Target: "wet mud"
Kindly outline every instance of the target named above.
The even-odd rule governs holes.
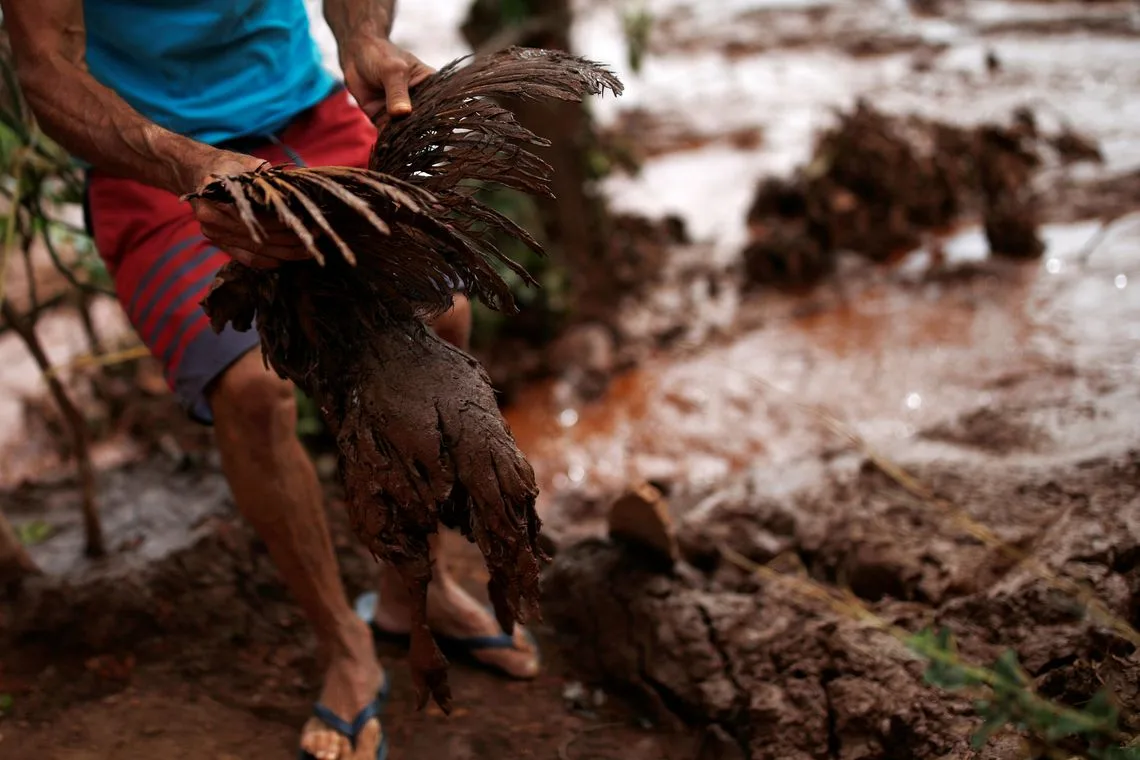
[[[1140,302],[1131,293],[1139,249],[1135,232],[1123,226],[1086,260],[1087,243],[1097,224],[1044,228],[1045,260],[1031,264],[987,258],[983,231],[976,228],[945,240],[950,259],[930,268],[930,251],[920,251],[882,274],[867,262],[850,263],[844,280],[806,298],[773,298],[752,307],[765,327],[620,378],[603,405],[564,406],[533,441],[534,408],[517,428],[522,446],[546,447],[538,473],[553,486],[551,529],[563,539],[545,587],[544,610],[584,679],[621,693],[662,722],[722,730],[743,758],[1025,757],[1028,747],[1016,733],[1003,732],[978,752],[968,740],[981,721],[972,701],[924,684],[924,664],[883,633],[815,601],[798,586],[752,576],[722,559],[722,546],[791,576],[849,591],[859,605],[910,632],[946,626],[969,661],[990,664],[1007,648],[1014,650],[1039,694],[1078,708],[1105,688],[1120,706],[1125,734],[1140,732],[1140,652],[1065,588],[1042,578],[1033,565],[1084,585],[1115,619],[1134,628],[1140,623],[1140,404],[1137,319]],[[669,494],[683,561],[673,569],[625,541],[599,539],[616,489],[647,479]],[[825,421],[836,416],[880,455],[929,487],[938,500],[916,498]],[[1005,549],[978,540],[978,525],[992,532]]]
[[[882,619],[916,633],[927,626],[947,626],[956,636],[962,657],[987,664],[1012,647],[1040,693],[1080,707],[1106,685],[1118,699],[1130,735],[1140,729],[1140,656],[1129,642],[1090,622],[1081,606],[1028,570],[959,530],[953,517],[907,494],[859,455],[843,453],[826,463],[803,463],[793,479],[808,487],[787,489],[788,471],[762,468],[729,484],[680,515],[680,545],[686,564],[665,572],[624,544],[592,538],[558,554],[547,584],[546,612],[588,678],[619,686],[645,704],[695,725],[716,724],[733,736],[747,758],[812,758],[975,757],[967,741],[980,722],[970,700],[935,690],[923,683],[924,664],[888,635],[819,604],[796,587],[776,580],[760,580],[721,559],[719,546],[851,592]],[[963,446],[941,457],[902,462],[919,478],[1047,567],[1090,585],[1112,613],[1134,625],[1140,621],[1140,453],[1135,448],[1109,456],[1054,457],[1034,466],[1010,467],[1009,456],[1025,447],[1006,446],[1002,457]],[[1023,757],[1017,741],[989,746],[982,757]],[[973,432],[988,439],[985,425]]]
[[[456,666],[453,713],[415,712],[405,652],[380,650],[396,681],[389,721],[394,757],[641,759],[1014,757],[1019,737],[1003,733],[979,754],[965,745],[978,720],[972,703],[922,685],[922,666],[887,639],[778,582],[759,581],[721,559],[720,544],[795,577],[851,591],[859,603],[908,630],[946,624],[968,657],[985,663],[1014,647],[1041,694],[1077,705],[1106,685],[1126,708],[1125,727],[1137,734],[1137,653],[1032,573],[962,532],[960,524],[906,493],[820,419],[825,410],[1014,547],[1087,584],[1117,617],[1140,625],[1138,566],[1140,229],[1126,216],[1090,251],[1100,223],[1136,210],[1132,9],[1129,3],[995,3],[952,3],[906,15],[840,2],[772,7],[668,3],[643,77],[630,77],[631,122],[645,128],[642,175],[605,181],[611,200],[635,219],[678,215],[689,243],[628,260],[660,266],[652,286],[607,326],[588,325],[552,352],[553,379],[518,389],[504,414],[542,489],[538,504],[556,560],[545,579],[545,624],[537,629],[548,669],[531,685]],[[101,473],[101,500],[113,557],[99,564],[84,559],[73,483],[45,481],[0,493],[3,509],[23,535],[41,533],[30,553],[46,572],[0,602],[0,758],[290,757],[321,681],[311,635],[274,572],[264,547],[234,513],[200,428],[180,428],[150,396],[125,427],[143,439],[141,464]],[[885,265],[839,254],[828,277],[807,295],[741,296],[737,254],[746,242],[745,212],[759,177],[785,174],[806,160],[823,112],[858,92],[892,113],[919,112],[932,119],[996,120],[1041,93],[1072,107],[1074,125],[1090,129],[1107,162],[1080,161],[1041,178],[1040,259],[995,261],[978,224],[933,231]],[[673,572],[603,535],[610,504],[632,484],[643,480],[663,490],[679,530],[680,563]],[[371,586],[375,564],[352,537],[338,493],[330,491],[327,511],[350,594]],[[454,57],[437,18],[409,5],[396,29],[427,61]],[[624,52],[604,20],[584,15],[575,33],[585,54],[618,61]],[[479,553],[456,540],[459,576],[477,594],[489,580]],[[62,348],[71,327],[47,320],[44,337]],[[733,109],[691,108],[693,93]],[[431,11],[462,19],[464,2]]]
[[[7,695],[0,719],[0,756],[93,760],[106,757],[171,759],[294,757],[299,728],[308,717],[322,681],[312,635],[274,570],[264,545],[234,512],[223,477],[211,455],[196,454],[190,459],[161,456],[102,474],[100,498],[111,555],[101,562],[84,559],[75,488],[66,481],[26,486],[3,494],[5,511],[17,526],[44,525],[47,536],[29,549],[45,574],[6,591],[0,604],[0,694]],[[599,692],[576,697],[548,628],[533,629],[542,647],[547,670],[533,683],[514,682],[457,664],[452,667],[453,709],[446,718],[434,705],[419,712],[406,651],[382,644],[378,651],[394,682],[386,726],[395,748],[404,756],[475,758],[514,757],[550,758],[570,744],[571,757],[634,758],[688,757],[701,738],[684,733],[667,740],[646,728],[628,708]],[[375,587],[375,562],[352,534],[338,490],[330,485],[326,502],[337,558],[350,595]],[[456,576],[475,595],[485,594],[488,577],[480,552],[455,534],[444,537],[454,558]]]
[[[891,116],[860,99],[851,112],[840,114],[838,125],[819,136],[811,160],[789,179],[767,178],[761,182],[747,216],[751,241],[741,254],[747,280],[750,285],[811,286],[834,271],[839,251],[851,251],[876,262],[887,262],[902,255],[949,228],[979,218],[992,256],[1035,259],[1045,250],[1040,231],[1044,211],[1033,182],[1049,160],[1053,166],[1104,160],[1095,142],[1068,127],[1051,137],[1040,133],[1032,110],[1018,109],[1007,124],[989,123],[970,129],[918,118]]]

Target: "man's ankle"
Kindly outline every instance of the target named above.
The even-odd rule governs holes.
[[[318,632],[319,647],[327,657],[358,659],[362,657],[374,657],[372,646],[371,633],[366,623],[353,613],[336,621],[325,630]]]

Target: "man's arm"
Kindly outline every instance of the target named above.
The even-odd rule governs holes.
[[[338,44],[339,58],[347,87],[365,113],[375,120],[385,112],[392,117],[407,115],[413,109],[408,90],[432,74],[432,69],[412,55],[393,44],[389,39],[395,12],[395,0],[323,0],[323,12]]]
[[[195,190],[211,175],[239,173],[257,168],[263,162],[252,157],[220,150],[161,128],[134,110],[116,93],[99,83],[85,68],[86,43],[82,0],[0,0],[22,91],[42,130],[62,147],[101,170],[152,185],[180,195]]]
[[[325,0],[323,4],[325,19],[338,42],[342,44],[344,40],[348,40],[354,32],[359,31],[378,38],[387,40],[390,36],[395,10],[396,0]]]

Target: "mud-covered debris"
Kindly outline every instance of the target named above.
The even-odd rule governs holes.
[[[1068,163],[1085,162],[1104,163],[1104,155],[1098,144],[1089,136],[1081,134],[1067,126],[1050,141],[1054,149],[1063,162]]]
[[[747,222],[751,240],[743,253],[743,260],[748,281],[756,284],[777,283],[795,287],[813,284],[833,271],[835,260],[830,245],[829,230],[816,222],[819,212],[808,213],[809,199],[803,187],[794,182],[777,178],[768,178],[763,181],[747,214]]]
[[[659,490],[647,483],[642,483],[628,491],[615,501],[611,508],[608,519],[608,532],[611,537],[630,542],[650,551],[670,564],[678,560],[680,556],[676,535],[668,504]]]
[[[698,726],[715,725],[750,760],[857,758],[870,760],[984,757],[1006,760],[1025,756],[999,739],[974,755],[967,742],[982,721],[970,694],[937,690],[924,681],[925,664],[893,637],[866,625],[858,606],[912,632],[943,625],[953,631],[964,661],[987,666],[1010,647],[1034,680],[1038,693],[1078,709],[1107,686],[1120,708],[1121,728],[1133,736],[1140,727],[1140,669],[1129,641],[1093,624],[1077,603],[1029,569],[984,546],[872,469],[838,461],[816,465],[820,477],[790,491],[773,483],[779,468],[765,468],[727,483],[681,517],[685,560],[665,569],[622,542],[591,539],[565,547],[549,569],[544,586],[544,608],[586,684],[605,683],[640,697],[645,706]],[[992,464],[993,453],[906,469],[991,523],[1000,534],[1029,549],[1034,561],[1087,583],[1114,614],[1135,621],[1135,594],[1140,585],[1140,554],[1132,507],[1140,495],[1140,452],[1124,451],[1114,456],[1017,468]],[[850,591],[864,599],[844,615],[803,589],[806,578]],[[726,546],[751,556],[784,578],[754,575],[728,562],[714,563],[702,547]],[[781,568],[776,553],[803,561],[799,570]]]
[[[984,124],[974,128],[959,127],[915,116],[892,116],[861,100],[852,111],[839,115],[839,123],[819,136],[811,161],[788,179],[764,178],[747,215],[750,239],[741,256],[749,283],[794,286],[812,285],[832,272],[838,251],[852,251],[879,263],[889,261],[921,244],[928,236],[970,218],[981,218],[993,254],[1018,258],[1036,257],[1044,250],[1039,234],[1039,200],[1032,182],[1050,150],[1057,161],[1090,160],[1098,152],[1094,142],[1067,129],[1052,139],[1043,136],[1030,109],[1017,108],[1007,124]]]
[[[684,120],[666,115],[644,108],[630,108],[619,113],[614,123],[600,131],[600,142],[613,167],[633,172],[646,161],[656,157],[718,145],[725,145],[742,150],[757,149],[763,144],[764,134],[760,126],[750,125],[726,131],[704,131]]]
[[[999,72],[1002,67],[1001,61],[997,54],[994,50],[991,49],[986,51],[985,58],[986,67],[989,74],[993,75]]]
[[[642,289],[648,283],[658,280],[671,248],[691,242],[682,218],[672,215],[657,219],[650,219],[639,215],[625,214],[614,217],[606,263],[612,269],[611,276],[625,289]]]
[[[421,320],[449,309],[457,283],[492,308],[514,311],[511,291],[492,263],[498,261],[530,283],[529,275],[492,243],[495,234],[508,236],[541,253],[540,245],[526,231],[474,197],[479,183],[549,196],[551,167],[529,149],[547,142],[521,125],[497,99],[580,101],[585,95],[623,90],[615,76],[599,65],[559,51],[512,48],[468,62],[454,61],[414,89],[417,108],[411,116],[382,125],[367,169],[277,167],[218,180],[200,194],[206,198],[233,203],[256,237],[259,211],[292,228],[315,256],[311,261],[286,263],[274,271],[253,270],[235,262],[225,266],[203,304],[216,331],[228,324],[245,331],[256,323],[267,362],[316,401],[337,443],[352,529],[376,557],[391,564],[401,575],[412,597],[411,664],[421,707],[431,698],[448,710],[447,662],[431,636],[426,619],[426,591],[433,573],[428,541],[442,525],[458,530],[481,549],[490,574],[488,590],[499,624],[509,633],[515,623],[538,618],[540,544],[535,475],[501,415],[487,374],[474,358],[438,339]]]

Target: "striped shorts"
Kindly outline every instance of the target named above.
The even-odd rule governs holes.
[[[115,284],[118,298],[136,332],[164,368],[166,380],[191,418],[208,425],[214,421],[205,395],[211,383],[244,354],[258,346],[259,340],[255,329],[241,334],[228,325],[222,333],[214,333],[200,305],[218,270],[230,258],[205,240],[188,202],[180,202],[175,195],[143,184],[93,171],[88,176],[85,204],[87,226]],[[254,155],[275,164],[290,162],[310,166],[366,166],[377,133],[363,112],[353,104],[345,90],[339,89],[322,102],[298,116],[274,138],[238,141],[220,147]]]

